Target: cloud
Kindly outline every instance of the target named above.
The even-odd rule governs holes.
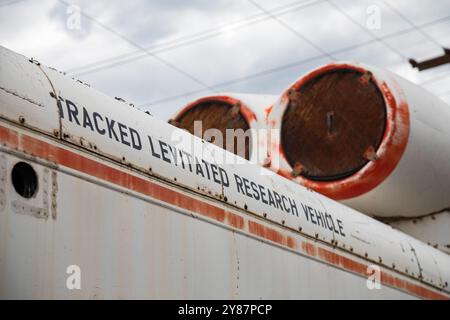
[[[131,52],[139,52],[135,45],[160,49],[169,43],[183,44],[172,49],[157,53],[158,59],[163,59],[165,64],[149,55],[124,64],[119,64],[82,75],[81,79],[111,96],[119,96],[137,105],[144,104],[157,116],[166,119],[179,108],[197,96],[211,92],[182,73],[187,73],[209,86],[225,83],[214,90],[278,94],[304,73],[329,61],[317,48],[333,53],[333,57],[340,60],[355,60],[389,69],[417,83],[429,80],[436,76],[448,73],[446,66],[420,73],[410,68],[404,57],[413,57],[420,60],[439,54],[441,49],[410,24],[405,17],[419,26],[432,38],[444,45],[450,45],[450,37],[447,32],[450,20],[444,20],[450,9],[450,3],[445,0],[436,0],[431,3],[417,0],[385,0],[405,16],[401,17],[379,0],[256,0],[265,9],[280,13],[279,18],[282,23],[271,18],[247,1],[237,0],[199,0],[187,1],[181,0],[71,1],[85,13],[94,18],[94,22],[81,17],[81,29],[67,29],[67,7],[52,0],[33,1],[26,0],[0,9],[0,40],[3,45],[64,71],[94,62],[96,68],[104,66],[104,61]],[[366,30],[367,7],[375,4],[381,8],[381,28],[377,30]],[[448,81],[442,80],[425,86],[436,94],[443,93]],[[150,102],[203,89],[205,91],[148,106]],[[108,31],[101,24],[121,35]],[[204,30],[215,34],[208,37]],[[230,31],[226,28],[239,26]],[[294,32],[281,23],[287,24]]]

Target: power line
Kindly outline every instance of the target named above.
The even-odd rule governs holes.
[[[219,36],[227,32],[238,30],[271,19],[271,17],[264,13],[253,15],[227,26],[221,26],[205,30],[189,35],[158,45],[152,45],[144,47],[148,50],[152,49],[151,53],[156,54],[172,50],[209,39]],[[72,76],[79,76],[96,72],[106,69],[138,60],[146,57],[146,53],[134,56],[142,51],[140,50],[107,59],[103,59],[99,61],[85,65],[66,70],[67,73],[73,73]],[[307,3],[304,1],[297,1],[288,5],[281,6],[271,10],[272,13],[278,16],[284,15],[288,13],[306,8],[310,6],[315,5],[326,0],[318,0]],[[103,64],[108,63],[105,65],[98,66],[99,64]]]
[[[287,69],[307,63],[324,57],[324,55],[318,55],[313,57],[306,59],[299,60],[294,62],[259,72],[248,75],[247,76],[238,78],[212,85],[213,88],[219,88],[224,86],[241,82],[249,80],[269,74],[274,73],[281,70]],[[159,104],[195,94],[200,93],[206,91],[203,89],[186,92],[172,96],[165,97],[157,100],[155,100],[145,103],[138,105],[141,107],[148,105],[154,105]],[[356,49],[372,44],[379,41],[379,39],[374,39],[366,41],[366,42],[336,50],[331,52],[331,54],[337,54]],[[380,39],[384,40],[408,33],[414,30],[414,28],[409,28],[392,33]],[[420,27],[424,27],[439,24],[444,22],[450,20],[450,16],[448,16],[420,25]]]
[[[444,47],[433,38],[416,25],[409,19],[398,10],[386,1],[384,0],[381,1],[394,12],[402,19],[420,33],[426,38],[430,41],[434,43],[436,45],[440,47]]]
[[[152,51],[153,54],[157,54],[163,52],[168,51],[187,45],[217,36],[225,32],[234,30],[267,20],[272,18],[266,15],[266,17],[262,19],[254,21],[249,21],[249,23],[244,25],[239,25],[236,27],[232,27],[226,31],[220,30],[222,27],[207,30],[194,34],[199,35],[215,30],[220,31],[215,34],[207,35],[202,38],[194,39],[180,44],[176,44],[177,41],[183,40],[183,37],[164,44],[163,46],[173,43],[176,43],[172,46],[166,47],[158,50]],[[74,76],[80,76],[92,73],[97,72],[117,66],[133,62],[140,59],[145,58],[148,54],[143,54],[125,60],[121,60],[78,73],[72,74]],[[290,12],[303,9],[309,6],[315,5],[326,0],[319,0],[311,3],[304,4],[304,1],[301,2],[299,7],[289,8],[298,3],[298,2],[293,3],[273,9],[271,12],[277,16],[281,16]],[[66,71],[69,72],[97,65],[102,62],[114,61],[116,59],[126,58],[127,56],[131,56],[140,51],[129,53],[123,55],[100,61]],[[448,16],[440,19],[423,24],[410,29],[405,30],[409,32],[417,28],[420,28],[439,23],[448,20]],[[239,21],[236,23],[242,23],[249,19],[253,19],[253,17],[259,17],[264,14],[258,14]],[[391,37],[378,38],[374,37],[376,43]],[[275,11],[288,8],[290,9],[276,14]],[[184,37],[187,38],[194,36],[194,35],[191,35]],[[399,34],[405,33],[402,30]],[[150,47],[146,47],[146,49],[150,49]],[[404,59],[404,56],[400,54]]]
[[[205,83],[175,65],[160,57],[155,55],[138,44],[125,36],[106,25],[82,11],[80,11],[80,15],[81,14],[88,19],[119,38],[131,45],[141,50],[156,60],[160,62],[168,67],[190,79],[203,87],[212,91],[215,91]],[[63,0],[58,1],[69,7],[71,5]]]
[[[363,26],[346,12],[341,8],[335,4],[330,0],[326,0],[327,4],[328,3],[338,11],[345,17],[350,21],[357,26],[362,30],[372,36],[372,38],[373,38],[381,43],[402,58],[402,60],[407,60],[409,59],[405,56],[399,51],[387,43],[383,41],[383,39],[378,37],[367,28]]]
[[[264,12],[286,29],[299,38],[309,44],[324,55],[331,59],[331,60],[335,60],[331,55],[319,46],[300,33],[282,20],[277,17],[257,3],[253,0],[246,0],[249,2],[253,5],[260,10]]]
[[[291,68],[305,63],[314,61],[324,57],[324,55],[319,55],[310,58],[287,64],[255,73],[242,77],[218,83],[212,86],[215,89],[229,85],[250,80],[256,78],[269,74],[282,70]],[[173,96],[168,97],[152,101],[148,103],[140,104],[139,107],[146,106],[144,105],[158,104],[191,95],[206,91],[203,89],[196,90],[187,92]]]
[[[185,35],[167,42],[160,44],[151,44],[150,46],[146,46],[146,49],[154,49],[171,45],[197,37],[207,35],[212,32],[219,32],[211,36],[215,36],[228,31],[232,30],[236,28],[244,27],[251,24],[261,22],[271,18],[262,13],[252,15],[240,20],[224,25],[220,25],[213,28],[205,29],[195,33]],[[66,70],[66,72],[74,72],[89,67],[94,66],[100,63],[107,61],[112,61],[116,59],[127,58],[125,57],[136,55],[134,54],[142,52],[138,50],[136,51],[130,52],[123,54],[107,59],[103,59],[99,61],[91,63],[81,66]],[[299,4],[301,5],[306,1],[304,0],[300,1],[296,1],[292,3],[285,5],[277,7],[271,11],[274,12],[278,12],[275,14],[279,15],[278,11],[288,8],[291,8],[287,12],[291,10],[296,9],[295,6]],[[317,3],[321,2],[325,0],[319,0],[315,2]],[[286,12],[282,13],[280,14],[285,14]]]

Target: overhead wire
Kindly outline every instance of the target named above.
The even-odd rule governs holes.
[[[148,50],[152,50],[153,55],[169,51],[193,44],[207,40],[221,35],[225,33],[242,29],[271,19],[265,12],[245,18],[227,26],[219,26],[188,35],[160,44],[155,44],[144,47]],[[66,70],[66,72],[74,76],[80,76],[100,71],[128,63],[145,58],[147,54],[142,54],[141,50],[138,50],[106,59],[104,59],[91,63]],[[326,0],[304,1],[295,1],[289,5],[280,6],[270,11],[273,15],[280,16],[293,12],[298,11],[317,4]]]
[[[241,77],[233,79],[212,85],[215,89],[222,87],[249,80],[276,72],[294,67],[323,58],[324,58],[324,55],[317,55],[306,59],[299,60],[273,68],[268,69]],[[199,93],[206,91],[200,88],[199,90],[194,90],[146,102],[138,105],[143,106],[155,105],[193,95]],[[345,47],[343,48],[329,52],[334,55],[346,52],[370,45],[379,41],[379,39],[373,39],[362,43]],[[383,40],[396,37],[410,32],[414,30],[414,28],[409,28],[392,33],[381,38]],[[442,23],[450,20],[450,15],[421,25],[423,27]]]

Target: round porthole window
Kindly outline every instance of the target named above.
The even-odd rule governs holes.
[[[36,194],[38,186],[38,178],[36,173],[32,166],[27,163],[23,162],[19,162],[14,165],[12,172],[12,181],[15,191],[20,195],[25,198],[32,198]]]

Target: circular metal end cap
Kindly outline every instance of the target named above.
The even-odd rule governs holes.
[[[228,147],[226,130],[230,129],[234,130],[241,129],[245,132],[250,128],[248,123],[240,111],[241,105],[240,103],[232,103],[211,99],[193,105],[180,115],[176,119],[179,128],[186,129],[192,134],[198,134],[199,132],[195,132],[195,121],[201,121],[201,139],[204,138],[206,129],[218,129],[222,135],[222,139],[214,139],[213,142],[224,149]],[[250,143],[249,138],[246,138],[244,142],[238,141],[238,135],[234,134],[234,142],[232,145],[232,150],[227,150],[233,153],[245,157],[245,159],[249,160],[250,154]]]
[[[385,131],[386,119],[386,108],[383,95],[374,81],[370,72],[363,73],[352,69],[339,69],[325,72],[311,79],[296,90],[288,92],[289,103],[282,119],[281,143],[287,160],[293,169],[301,163],[302,169],[299,173],[306,178],[318,181],[331,181],[341,179],[349,176],[360,170],[368,161],[377,161],[376,152],[382,140]]]

